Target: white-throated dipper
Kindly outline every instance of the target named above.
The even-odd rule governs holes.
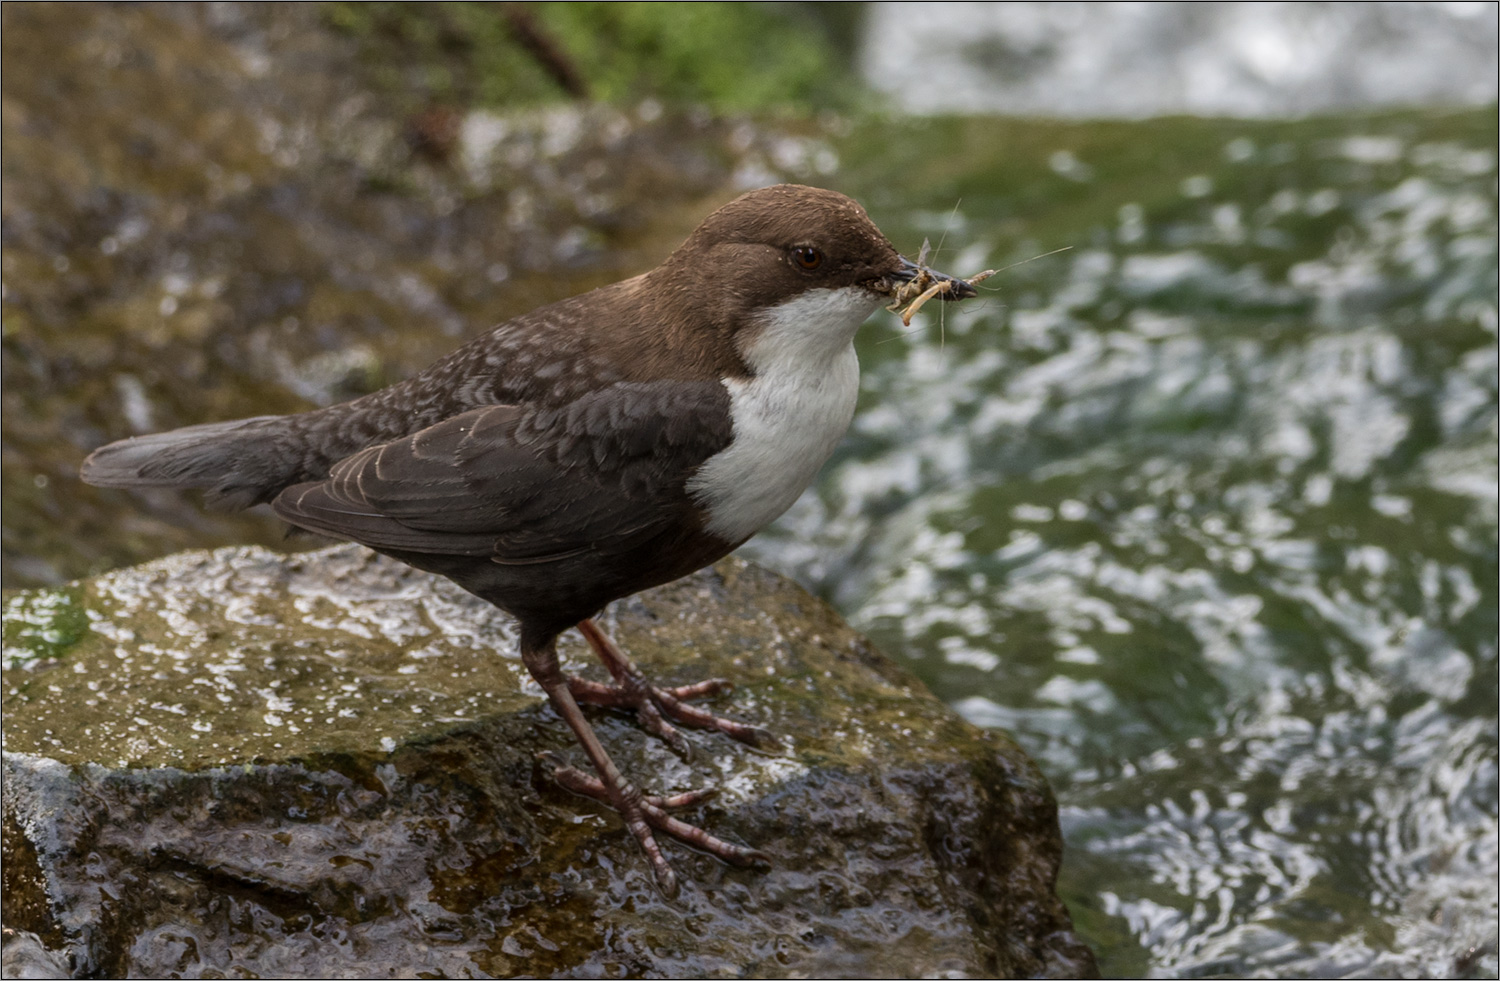
[[[833,191],[781,184],[745,194],[711,214],[659,268],[506,321],[408,380],[358,399],[309,412],[200,425],[108,444],[83,461],[82,478],[100,486],[163,486],[205,488],[210,502],[240,507],[266,502],[293,526],[357,542],[454,582],[518,618],[522,660],[583,747],[598,775],[560,766],[556,779],[617,809],[641,845],[665,894],[675,894],[676,878],[653,836],[653,828],[738,865],[765,862],[760,852],[723,841],[666,813],[702,794],[664,800],[644,796],[620,775],[578,703],[634,708],[644,726],[680,750],[683,739],[668,721],[722,732],[747,743],[773,742],[767,733],[684,703],[726,687],[716,680],[669,690],[653,686],[591,620],[610,601],[687,575],[726,555],[784,512],[810,483],[851,422],[859,383],[853,336],[865,319],[913,278],[949,283],[945,300],[974,296],[974,288],[903,259],[855,201]],[[572,625],[580,630],[615,679],[611,685],[563,675],[555,638]]]

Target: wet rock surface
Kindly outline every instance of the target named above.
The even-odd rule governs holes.
[[[685,763],[618,714],[591,716],[618,763],[651,792],[676,793],[716,783],[722,795],[688,813],[711,831],[767,850],[776,865],[769,873],[732,869],[674,844],[666,846],[685,883],[678,901],[662,899],[635,844],[613,813],[556,788],[536,754],[550,750],[582,765],[582,756],[516,658],[510,621],[453,586],[349,545],[286,557],[253,546],[183,554],[56,590],[12,594],[6,602],[5,907],[8,973],[67,962],[76,976],[1078,976],[1094,969],[1053,889],[1061,848],[1053,799],[1039,772],[1006,737],[965,724],[817,600],[786,580],[736,559],[611,607],[602,621],[652,676],[671,685],[722,675],[737,685],[715,708],[778,732],[788,749],[774,756],[698,733]],[[562,650],[567,669],[602,676],[585,646],[574,638]]]

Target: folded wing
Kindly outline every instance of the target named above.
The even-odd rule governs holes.
[[[616,383],[560,407],[494,406],[471,410],[401,439],[363,450],[335,464],[326,479],[287,487],[272,503],[277,513],[293,525],[383,549],[490,557],[498,562],[522,564],[550,561],[656,534],[675,518],[685,498],[684,482],[700,464],[728,445],[732,437],[728,394],[719,382]]]

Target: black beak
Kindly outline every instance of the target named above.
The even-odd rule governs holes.
[[[938,295],[944,300],[960,300],[978,296],[978,290],[968,282],[917,264],[901,256],[902,264],[898,271],[888,277],[894,291],[895,285],[910,282],[925,273],[927,285],[943,282],[949,282],[953,284],[947,291]]]

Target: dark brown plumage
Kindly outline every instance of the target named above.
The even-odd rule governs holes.
[[[764,860],[762,854],[715,838],[666,814],[669,803],[643,797],[618,773],[576,703],[633,707],[649,730],[682,748],[672,722],[717,730],[748,743],[772,742],[768,734],[683,703],[723,688],[717,681],[676,689],[653,688],[590,619],[610,601],[691,573],[728,553],[792,503],[847,426],[858,384],[851,341],[857,325],[918,268],[900,257],[856,203],[834,192],[785,184],[746,194],[713,214],[657,269],[505,322],[407,381],[353,401],[306,413],[196,426],[109,444],[83,462],[83,479],[104,486],[202,487],[214,503],[240,507],[265,502],[296,527],[354,541],[443,576],[519,618],[523,659],[591,758],[598,778],[563,766],[557,779],[618,809],[646,852],[664,892],[675,892],[676,878],[654,840],[653,828],[741,864]],[[554,654],[557,634],[576,624],[616,679],[610,686],[564,677]],[[972,296],[973,288],[957,280],[947,299]]]

